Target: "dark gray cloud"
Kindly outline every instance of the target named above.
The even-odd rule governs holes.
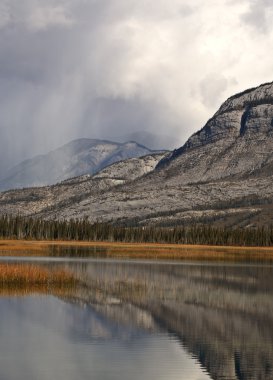
[[[2,0],[0,4],[0,176],[4,169],[25,158],[47,151],[78,137],[101,137],[115,140],[127,136],[137,136],[140,131],[145,131],[147,136],[159,135],[170,136],[167,148],[181,145],[190,134],[201,127],[226,97],[237,91],[272,79],[272,59],[268,52],[273,40],[271,29],[261,25],[272,25],[272,8],[269,0],[246,0],[240,3],[230,0],[225,2],[192,0],[157,1],[156,7],[153,0]],[[255,34],[254,28],[262,29],[262,33]],[[257,60],[257,56],[265,59]]]
[[[268,29],[272,27],[272,19],[273,5],[272,0],[249,0],[249,8],[242,16],[242,20],[250,25],[260,32],[267,34]]]

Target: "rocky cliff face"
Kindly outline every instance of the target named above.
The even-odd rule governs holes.
[[[24,192],[6,193],[0,197],[0,212],[19,212],[38,213],[40,217],[53,218],[88,217],[90,221],[112,221],[122,223],[168,225],[190,223],[206,223],[243,226],[265,225],[273,222],[273,83],[269,83],[236,95],[228,99],[200,131],[194,134],[181,148],[162,158],[155,169],[144,175],[131,176],[131,181],[116,182],[119,186],[102,186],[99,177],[93,179],[92,191],[84,189],[80,184],[75,191],[79,195],[76,200],[74,196],[66,197],[65,203],[61,202],[63,189],[54,186],[55,198],[48,203],[48,193],[53,192],[51,188],[37,190],[32,188],[31,208],[28,197]],[[93,185],[100,182],[100,186]],[[104,180],[107,174],[103,173]],[[119,170],[122,170],[122,162]]]
[[[184,183],[205,181],[222,178],[237,174],[246,174],[254,171],[272,162],[273,155],[271,154],[273,131],[273,82],[244,92],[236,95],[228,99],[202,129],[189,138],[184,146],[170,154],[166,159],[159,163],[159,167],[165,166],[167,174],[180,174],[180,181]]]

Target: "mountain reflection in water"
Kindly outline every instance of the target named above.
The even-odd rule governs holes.
[[[166,263],[146,263],[99,260],[89,262],[48,264],[54,269],[61,267],[68,271],[73,272],[75,277],[80,279],[80,284],[66,293],[56,293],[56,296],[70,306],[77,305],[76,310],[85,310],[84,314],[76,311],[77,319],[73,321],[75,313],[70,312],[66,316],[74,327],[69,331],[86,338],[88,329],[92,336],[101,341],[123,337],[128,342],[132,336],[146,336],[150,334],[155,337],[166,331],[175,338],[190,356],[199,362],[212,379],[266,379],[273,379],[273,267],[258,265],[214,265]],[[208,379],[205,373],[200,372],[197,376],[178,377],[184,379]],[[87,317],[86,310],[92,310],[92,318]],[[1,305],[1,311],[5,309]]]

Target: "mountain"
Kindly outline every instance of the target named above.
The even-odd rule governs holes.
[[[41,155],[25,161],[14,167],[7,173],[5,177],[0,180],[0,189],[2,190],[27,187],[48,185],[56,183],[68,178],[78,176],[85,174],[93,174],[105,167],[115,162],[133,157],[139,157],[153,152],[144,146],[132,141],[124,143],[118,143],[104,140],[88,139],[77,139],[45,155]]]
[[[180,181],[184,183],[206,181],[227,177],[233,175],[247,175],[261,169],[261,167],[269,164],[272,160],[273,114],[273,84],[269,83],[236,95],[228,99],[202,129],[189,138],[185,145],[171,153],[160,165],[169,164],[166,170],[169,174],[174,173],[179,174]]]
[[[88,174],[69,179],[55,185],[42,187],[11,190],[6,192],[0,193],[0,212],[7,214],[16,214],[19,212],[23,215],[32,215],[36,214],[56,218],[58,216],[55,211],[68,207],[72,204],[76,205],[79,203],[86,204],[87,209],[91,199],[96,198],[99,205],[99,201],[96,197],[101,194],[135,180],[153,170],[166,153],[155,153],[148,155],[114,163],[93,176]],[[76,208],[69,217],[80,217]]]
[[[48,202],[48,195],[53,188],[33,189],[27,193],[22,191],[5,193],[0,196],[0,212],[11,212],[34,213],[44,218],[54,218],[87,217],[92,221],[112,221],[119,223],[146,225],[169,225],[195,223],[206,223],[229,226],[248,226],[267,225],[273,223],[273,83],[267,83],[256,88],[247,90],[228,99],[202,129],[196,133],[180,148],[163,156],[154,169],[147,174],[122,183],[117,186],[99,187],[92,186],[92,193],[77,185],[79,198],[66,198],[65,203],[61,203],[62,193],[67,190],[63,187],[54,187],[55,197],[52,202]],[[92,183],[97,180],[92,177]]]

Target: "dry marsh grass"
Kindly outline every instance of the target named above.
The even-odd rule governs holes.
[[[27,264],[29,265],[15,264],[0,264],[0,288],[3,289],[9,287],[20,286],[35,286],[40,287],[61,286],[65,286],[74,285],[76,281],[75,277],[70,273],[62,269],[52,271],[47,268],[35,265]]]
[[[236,247],[190,245],[168,244],[146,243],[122,243],[100,242],[55,241],[35,241],[13,240],[2,240],[0,243],[0,255],[5,256],[49,256],[53,247],[58,249],[67,248],[75,249],[77,248],[90,250],[89,255],[98,257],[121,258],[153,259],[196,260],[225,260],[240,261],[249,260],[262,261],[273,260],[273,247]],[[94,252],[97,247],[98,251]],[[79,255],[75,252],[75,256]]]
[[[26,285],[16,285],[1,287],[0,285],[0,297],[23,297],[30,296],[35,294],[44,295],[53,295],[59,297],[71,297],[71,295],[74,295],[74,286],[69,286],[69,287],[62,285],[51,285],[50,287],[46,285],[30,285],[24,284]]]

